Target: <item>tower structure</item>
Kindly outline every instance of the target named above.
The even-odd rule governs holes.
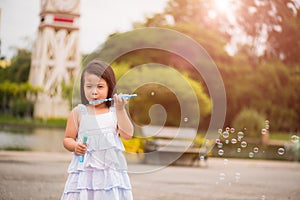
[[[63,98],[63,85],[67,85],[71,84],[80,69],[81,57],[79,50],[79,28],[80,6],[80,0],[41,0],[40,25],[39,23],[38,32],[32,56],[31,66],[29,78],[30,83],[34,86],[38,86],[43,88],[43,92],[39,92],[34,108],[34,116],[38,118],[66,118],[69,112],[69,104],[66,98]]]

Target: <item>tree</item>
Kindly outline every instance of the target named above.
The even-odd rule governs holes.
[[[300,33],[299,35],[300,24],[299,5],[297,1],[291,0],[250,0],[248,1],[239,1],[240,5],[236,14],[239,17],[236,17],[237,25],[248,35],[252,38],[251,46],[253,51],[257,51],[257,46],[265,46],[266,50],[263,55],[264,58],[269,59],[275,59],[279,58],[288,64],[295,64],[300,62],[299,52],[300,48]]]
[[[183,125],[190,126],[198,126],[199,120],[207,116],[211,110],[210,100],[203,90],[203,88],[199,83],[194,81],[185,74],[183,74],[171,67],[164,66],[157,64],[146,64],[125,72],[122,68],[129,69],[127,64],[123,62],[121,63],[114,63],[113,68],[118,79],[118,92],[125,93],[131,93],[133,92],[138,94],[138,98],[131,99],[129,103],[129,111],[134,121],[139,125],[152,123],[155,124],[164,123],[164,117],[166,117],[165,125],[170,126],[177,126],[186,118]],[[165,111],[166,116],[163,115],[162,106]],[[152,118],[150,116],[152,108]],[[183,114],[187,114],[187,116],[182,116]]]
[[[19,83],[28,81],[30,68],[31,62],[31,53],[29,50],[25,49],[18,49],[17,54],[12,58],[10,66],[0,71],[0,78],[1,76],[0,82],[2,82],[6,80],[10,80],[10,81]]]

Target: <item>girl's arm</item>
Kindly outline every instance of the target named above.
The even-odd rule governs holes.
[[[130,120],[125,108],[126,103],[127,105],[127,100],[125,99],[123,99],[116,95],[114,95],[114,105],[116,109],[116,113],[118,124],[117,123],[120,136],[124,139],[127,140],[132,138],[134,130],[131,120]]]
[[[66,149],[79,155],[81,155],[85,153],[86,151],[86,146],[82,143],[84,142],[76,142],[76,140],[78,132],[79,118],[79,114],[78,110],[74,109],[73,109],[68,118],[65,132],[64,137],[63,144]]]

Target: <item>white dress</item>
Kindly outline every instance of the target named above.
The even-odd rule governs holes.
[[[79,162],[79,157],[73,152],[73,158],[68,168],[69,175],[65,187],[64,192],[61,198],[63,200],[129,200],[133,199],[129,177],[127,171],[127,164],[124,155],[123,156],[124,147],[119,137],[116,129],[117,125],[116,113],[111,110],[107,113],[95,115],[88,114],[85,106],[80,103],[79,107],[81,111],[81,117],[77,141],[82,141],[84,136],[88,137],[87,141],[88,145],[87,152],[84,156],[83,162]]]

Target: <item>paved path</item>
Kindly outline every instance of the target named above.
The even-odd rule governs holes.
[[[300,163],[254,160],[244,160],[217,158],[209,158],[207,167],[179,167],[171,166],[158,169],[159,166],[153,166],[138,164],[129,164],[130,176],[133,188],[133,192],[135,200],[195,200],[201,199],[206,200],[282,200],[300,200]],[[67,176],[66,172],[68,164],[70,160],[70,154],[66,153],[48,153],[26,152],[10,152],[0,151],[0,200],[42,200],[59,199],[62,192]]]

